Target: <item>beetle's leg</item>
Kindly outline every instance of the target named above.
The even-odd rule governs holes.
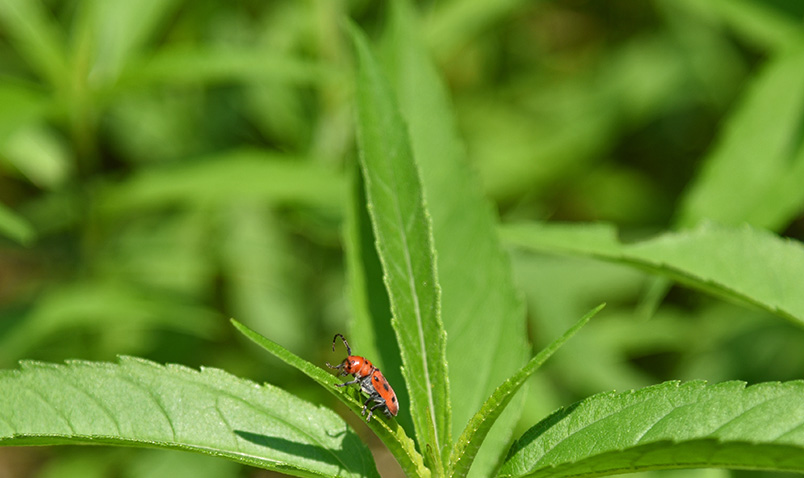
[[[368,405],[371,401],[376,400],[375,394],[371,394],[364,403],[363,405],[363,409],[361,413],[361,415],[365,415],[366,412],[368,408]],[[367,423],[372,418],[373,412],[372,413],[373,407],[369,412],[367,418],[366,417]]]
[[[386,402],[383,398],[382,402],[378,402],[377,404],[370,408],[370,411],[372,411],[378,408],[386,406]],[[386,416],[387,415],[391,412],[385,412]],[[387,407],[386,408],[383,410],[387,410]]]
[[[355,379],[355,380],[350,381],[340,384],[336,384],[337,387],[342,387],[358,383],[360,381],[359,379]]]
[[[373,401],[377,403],[368,410],[367,423],[373,415],[373,411],[378,408],[384,406],[386,402],[378,393],[374,393],[368,398],[364,404],[363,410],[361,415],[364,415],[367,409],[369,402]]]

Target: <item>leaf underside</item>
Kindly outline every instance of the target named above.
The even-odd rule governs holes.
[[[539,251],[577,254],[638,267],[676,280],[704,291],[751,304],[795,322],[799,326],[804,324],[804,283],[799,279],[804,268],[804,246],[798,241],[782,239],[773,233],[748,226],[734,227],[705,223],[691,231],[664,234],[649,240],[628,244],[620,242],[613,227],[606,225],[550,225],[533,223],[505,226],[501,233],[509,242]]]
[[[204,368],[199,371],[176,365],[163,366],[141,359],[121,356],[119,364],[77,361],[61,365],[25,361],[18,370],[0,372],[0,445],[108,444],[185,450],[223,457],[243,463],[296,476],[378,476],[371,454],[355,433],[333,412],[301,400],[282,390],[266,384],[261,386],[217,369]]]
[[[715,385],[696,381],[687,383],[669,382],[636,391],[600,394],[554,413],[526,432],[512,447],[500,473],[500,477],[590,476],[658,469],[714,467],[804,472],[804,381],[760,384],[748,387],[742,382],[727,382]]]

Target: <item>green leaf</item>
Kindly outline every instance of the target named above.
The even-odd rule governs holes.
[[[664,2],[692,10],[700,17],[711,17],[716,24],[724,23],[732,30],[743,39],[760,47],[770,50],[783,50],[797,44],[804,38],[801,31],[799,18],[793,14],[785,14],[782,9],[772,3],[753,0],[711,0],[704,2],[693,0],[687,0],[679,1],[673,0]]]
[[[371,219],[390,300],[393,319],[404,367],[403,371],[411,399],[410,410],[419,443],[434,474],[443,473],[442,452],[451,445],[449,395],[445,347],[446,338],[440,318],[440,302],[430,220],[424,205],[421,185],[406,129],[388,84],[371,52],[364,36],[355,26],[350,31],[357,53],[357,121],[358,143]]]
[[[603,308],[605,304],[601,304],[583,317],[560,337],[554,341],[533,358],[523,367],[500,385],[496,389],[472,418],[456,443],[451,455],[449,477],[461,477],[466,475],[479,448],[492,426],[520,388],[530,376],[566,342],[574,335],[595,315]]]
[[[233,203],[222,212],[220,219],[222,223],[220,235],[220,273],[223,278],[222,291],[228,305],[227,309],[236,315],[249,318],[252,327],[258,323],[262,332],[291,349],[297,350],[310,343],[309,329],[314,326],[303,311],[307,298],[298,265],[294,258],[292,245],[293,239],[288,236],[274,207],[269,204],[256,204],[252,202]],[[293,321],[276,319],[293,316]]]
[[[804,472],[804,381],[759,384],[746,388],[743,382],[728,382],[710,386],[699,381],[687,383],[669,382],[636,391],[600,394],[558,411],[529,430],[512,446],[508,458],[499,473],[499,477],[592,476],[657,469],[716,467]]]
[[[50,82],[54,87],[64,87],[72,78],[68,73],[67,58],[63,33],[40,0],[5,0],[0,3],[0,24],[8,35],[11,44],[28,63],[35,70]]]
[[[57,286],[52,286],[38,297],[34,305],[23,316],[22,320],[16,321],[0,337],[0,360],[13,361],[32,354],[45,342],[73,330],[80,329],[91,333],[95,337],[94,346],[99,347],[111,337],[122,337],[116,347],[111,347],[110,353],[120,352],[135,353],[142,348],[142,338],[154,330],[167,330],[211,340],[219,329],[219,314],[194,303],[188,304],[177,299],[176,295],[157,293],[154,288],[138,289],[129,284],[107,276],[93,280],[81,281],[76,280]]]
[[[8,161],[8,143],[18,131],[23,131],[27,128],[40,127],[46,110],[46,106],[49,99],[41,92],[25,86],[15,84],[10,82],[0,83],[0,146],[2,153],[0,161]]]
[[[78,18],[73,28],[81,31],[73,33],[73,37],[80,41],[88,39],[92,42],[92,77],[95,84],[110,83],[118,78],[121,71],[137,56],[151,56],[151,52],[144,52],[150,41],[158,42],[157,34],[160,26],[170,20],[180,3],[176,0],[140,0],[136,2],[130,2],[126,0],[105,0],[101,1],[84,2],[79,10],[83,15]],[[72,50],[81,51],[81,45],[74,45]]]
[[[451,55],[471,41],[475,39],[483,32],[493,27],[496,22],[502,22],[525,3],[523,0],[499,0],[495,1],[473,0],[464,0],[462,1],[440,2],[434,5],[427,26],[427,35],[428,43],[438,50],[439,56],[444,57]],[[541,2],[529,2],[529,6]]]
[[[804,208],[804,144],[801,126],[804,119],[804,42],[799,42],[799,47],[768,62],[763,71],[758,74],[738,108],[727,123],[717,145],[707,157],[700,173],[684,197],[677,222],[683,227],[692,227],[704,218],[734,225],[747,222],[755,226],[777,230],[785,226]]]
[[[28,244],[35,236],[35,232],[32,225],[28,221],[9,209],[4,205],[0,203],[0,235],[4,235],[22,244]]]
[[[391,308],[388,293],[384,286],[382,266],[375,245],[375,240],[367,206],[364,184],[358,165],[354,163],[352,171],[349,205],[347,209],[344,229],[349,293],[351,301],[351,325],[349,333],[349,340],[354,350],[371,359],[393,386],[399,402],[403,404],[411,403],[402,373],[402,361],[399,348],[389,316]],[[415,432],[410,413],[400,413],[396,418],[411,436]]]
[[[607,225],[550,225],[524,224],[505,226],[502,230],[503,237],[510,242],[533,250],[584,255],[604,260],[638,266],[650,272],[668,277],[704,291],[747,302],[791,320],[801,326],[804,321],[804,284],[800,279],[804,264],[804,247],[800,242],[782,239],[770,232],[749,227],[731,227],[706,223],[692,231],[666,234],[653,239],[627,245],[617,240],[615,228]]]
[[[227,81],[247,81],[264,82],[268,80],[278,80],[292,83],[313,84],[325,80],[331,81],[333,76],[338,74],[336,70],[314,63],[287,56],[280,56],[274,52],[256,49],[248,50],[231,48],[203,49],[183,47],[174,47],[169,49],[162,50],[146,60],[130,64],[123,73],[121,83],[126,87],[141,87],[156,84],[167,84],[190,85],[216,83]]]
[[[65,184],[73,174],[74,159],[65,142],[57,132],[42,123],[33,123],[16,128],[15,132],[9,137],[0,154],[32,183],[40,188],[54,190]],[[24,114],[17,111],[15,121],[24,121]]]
[[[163,366],[137,358],[121,357],[119,364],[77,361],[62,365],[33,362],[22,363],[20,371],[0,371],[0,445],[104,444],[176,449],[223,457],[243,463],[296,476],[313,477],[351,476],[355,477],[378,476],[370,452],[354,432],[333,412],[303,401],[282,390],[266,384],[262,386],[233,376],[221,370],[204,368],[199,371],[176,365]]]
[[[202,204],[229,203],[238,200],[284,201],[328,207],[339,204],[344,196],[344,182],[338,174],[310,161],[290,158],[255,150],[232,151],[170,167],[151,168],[109,188],[103,198],[103,207],[110,212],[128,209],[159,207],[176,203]]]
[[[421,40],[422,36],[409,2],[397,1],[392,3],[391,22],[384,50],[387,68],[396,90],[398,101],[409,128],[414,157],[419,167],[428,209],[432,219],[434,242],[438,260],[438,280],[441,290],[442,315],[447,335],[450,395],[461,398],[452,403],[452,435],[457,436],[501,381],[515,372],[526,362],[530,348],[527,343],[523,300],[514,287],[509,259],[499,243],[496,228],[497,220],[491,204],[482,194],[479,182],[468,164],[447,92]],[[511,431],[520,411],[512,406],[489,440],[472,471],[477,476],[489,476],[498,464],[499,458],[509,443]],[[466,360],[467,350],[484,360]],[[449,450],[445,449],[443,459],[447,461]]]
[[[355,389],[335,387],[343,381],[331,372],[306,361],[237,321],[232,318],[231,323],[243,334],[258,345],[279,359],[292,366],[317,382],[334,395],[358,415],[362,410],[364,399],[357,393],[349,393]],[[372,429],[388,448],[395,457],[408,476],[415,477],[428,477],[429,473],[424,466],[421,455],[416,451],[414,443],[394,420],[377,417],[366,424]]]

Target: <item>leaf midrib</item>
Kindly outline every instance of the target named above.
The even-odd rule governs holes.
[[[399,227],[404,246],[403,249],[403,255],[407,272],[407,281],[414,304],[414,314],[416,319],[417,329],[417,333],[422,360],[424,374],[425,386],[428,402],[428,411],[433,428],[433,433],[434,445],[437,450],[441,450],[437,427],[437,422],[435,412],[435,405],[432,391],[428,359],[424,338],[423,323],[420,304],[415,282],[407,230],[402,213],[398,195],[396,194],[390,194],[393,199],[394,210]],[[390,161],[386,160],[389,164],[390,175],[396,190],[399,183],[396,176],[395,169]],[[419,201],[418,206],[421,206],[421,199],[419,196]],[[415,215],[411,219],[415,219]]]

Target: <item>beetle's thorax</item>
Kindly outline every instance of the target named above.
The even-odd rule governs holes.
[[[352,374],[357,378],[369,377],[375,369],[376,369],[370,361],[360,356],[348,356],[344,361],[344,365],[343,369],[347,374]]]

